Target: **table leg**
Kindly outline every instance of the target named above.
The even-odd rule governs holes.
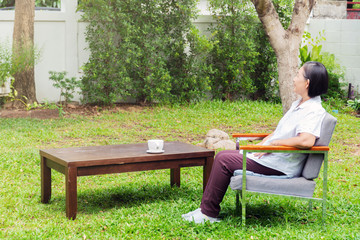
[[[173,168],[171,169],[170,170],[170,182],[171,186],[177,185],[175,186],[180,187],[180,168]]]
[[[75,167],[68,167],[66,170],[65,178],[66,192],[66,215],[69,219],[73,219],[73,221],[76,217],[77,209],[77,168]]]
[[[41,202],[44,203],[48,203],[51,197],[51,168],[49,168],[46,164],[46,158],[42,156],[41,157]]]
[[[204,192],[209,178],[210,176],[211,171],[214,159],[214,157],[207,157],[205,161],[205,165],[203,167],[203,190]]]

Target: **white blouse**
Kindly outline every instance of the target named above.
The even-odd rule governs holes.
[[[320,95],[308,100],[299,106],[301,99],[294,102],[289,110],[282,118],[279,122],[274,134],[263,144],[268,146],[273,140],[285,139],[295,137],[299,134],[304,132],[312,134],[318,139],[320,136],[321,125],[325,115],[326,110],[322,107]],[[262,165],[282,172],[289,177],[295,177],[300,176],[307,154],[293,153],[271,153],[263,156],[259,159],[252,154],[248,154],[247,157]]]

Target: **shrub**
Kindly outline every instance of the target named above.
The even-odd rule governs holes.
[[[203,74],[205,67],[203,59],[211,45],[205,39],[200,37],[193,25],[191,20],[196,17],[196,0],[173,1],[169,0],[155,0],[151,1],[139,0],[128,1],[102,0],[88,0],[81,3],[80,7],[84,12],[83,19],[89,22],[86,33],[86,37],[91,53],[90,60],[84,65],[84,74],[82,81],[84,98],[85,102],[109,104],[130,98],[138,102],[164,102],[187,101],[203,97],[208,87],[208,79]]]
[[[12,53],[11,44],[6,42],[0,42],[0,87],[9,79],[13,79],[15,74],[23,71],[27,69],[31,68],[39,61],[41,53],[35,46],[26,47],[24,46],[17,50],[20,52],[14,57]]]
[[[242,1],[230,0],[222,1],[216,0],[209,1],[212,14],[216,21],[209,29],[212,34],[212,41],[214,45],[209,58],[209,63],[211,66],[211,90],[213,98],[222,99],[228,99],[232,100],[237,98],[241,95],[247,95],[255,91],[250,73],[254,68],[256,57],[260,54],[255,49],[256,47],[250,36],[255,35],[255,29],[251,27],[255,19],[255,15],[248,13],[250,10]],[[245,12],[240,10],[246,8]]]
[[[213,98],[224,99],[236,99],[240,97],[248,97],[254,99],[272,100],[279,101],[278,91],[277,70],[276,56],[270,44],[253,6],[250,2],[231,0],[210,0],[210,9],[214,18],[217,22],[211,25],[209,29],[212,34],[211,40],[214,45],[208,61],[211,68],[210,76]],[[273,2],[279,15],[280,20],[286,29],[291,19],[291,10],[292,0],[281,0]]]
[[[76,87],[77,89],[80,85],[80,82],[74,77],[70,78],[66,78],[67,72],[65,71],[61,72],[49,71],[49,75],[50,75],[49,79],[53,81],[53,86],[59,89],[60,89],[60,97],[59,101],[61,104],[62,100],[61,97],[63,96],[65,100],[65,105],[72,100],[76,91]]]
[[[11,70],[12,66],[11,61],[11,52],[10,48],[7,44],[1,43],[0,44],[0,86],[2,86],[5,82],[11,75]]]
[[[352,109],[356,111],[360,111],[360,99],[355,99],[353,100],[349,100],[347,101],[347,105],[352,108]]]
[[[256,51],[260,53],[257,58],[254,65],[254,71],[250,72],[250,76],[253,80],[253,84],[255,88],[255,92],[250,95],[251,99],[259,99],[269,101],[277,102],[281,102],[278,89],[279,85],[278,82],[277,61],[275,53],[268,40],[265,32],[260,22],[255,25],[256,30],[254,36],[254,41],[256,45]]]

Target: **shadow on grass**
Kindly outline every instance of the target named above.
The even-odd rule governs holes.
[[[281,200],[282,201],[276,200],[270,203],[260,202],[247,203],[246,208],[246,225],[249,227],[253,226],[272,227],[281,226],[285,224],[292,224],[296,225],[300,224],[305,225],[303,224],[315,223],[322,224],[322,209],[314,209],[309,212],[307,208],[308,206],[306,201],[302,202],[291,201]],[[242,221],[241,204],[237,210],[234,202],[234,206],[226,206],[220,214],[220,218],[227,219],[233,222],[237,222],[240,226]]]
[[[105,211],[116,208],[125,208],[140,207],[145,204],[175,200],[176,201],[182,198],[199,200],[202,194],[202,189],[195,189],[190,186],[170,187],[168,183],[154,185],[148,184],[142,184],[138,186],[128,186],[130,185],[108,187],[93,189],[87,189],[78,192],[78,214],[84,213],[87,214],[96,214],[102,211]],[[55,211],[63,211],[65,214],[65,195],[63,196],[52,197],[48,207]]]

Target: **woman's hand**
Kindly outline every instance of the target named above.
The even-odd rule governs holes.
[[[263,153],[257,152],[253,154],[255,157],[260,158],[265,155],[270,154],[268,153]]]
[[[275,146],[279,146],[283,145],[281,140],[275,140],[271,142],[270,145]]]
[[[270,134],[266,137],[260,142],[257,144],[255,145],[262,145],[275,133],[272,133]]]
[[[270,134],[266,137],[260,142],[257,144],[255,145],[262,145],[274,134],[272,133]],[[254,156],[258,158],[260,158],[265,155],[269,154],[270,153],[266,153],[256,152],[258,153],[253,153]]]

